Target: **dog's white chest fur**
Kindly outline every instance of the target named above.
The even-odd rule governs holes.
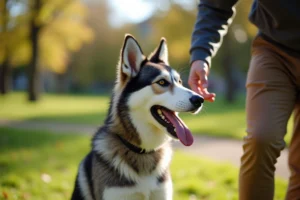
[[[171,181],[167,181],[161,184],[159,184],[156,177],[154,176],[147,176],[145,177],[140,177],[139,181],[135,186],[129,187],[115,187],[105,188],[104,192],[103,193],[103,199],[106,200],[158,200],[162,199],[167,200],[171,200],[172,198],[172,183]]]

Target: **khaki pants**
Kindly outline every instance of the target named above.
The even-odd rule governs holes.
[[[272,200],[274,197],[274,174],[276,161],[285,146],[284,137],[286,133],[288,119],[294,110],[294,129],[292,141],[289,150],[289,165],[291,173],[286,199],[291,200],[300,199],[300,103],[298,97],[300,86],[300,57],[289,54],[284,52],[261,37],[257,37],[253,43],[252,56],[246,84],[247,90],[246,106],[247,116],[247,135],[244,139],[244,146],[243,144],[244,153],[241,159],[239,190],[240,200]]]

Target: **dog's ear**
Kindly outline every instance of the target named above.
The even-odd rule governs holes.
[[[149,57],[149,60],[152,62],[156,63],[160,62],[164,62],[167,65],[169,65],[168,56],[168,50],[166,40],[165,38],[162,38],[159,45],[155,50]]]
[[[128,34],[125,35],[124,44],[121,53],[121,71],[123,75],[123,76],[130,77],[135,77],[138,73],[140,69],[142,63],[146,58],[143,54],[141,48],[138,43],[133,36],[132,36]]]

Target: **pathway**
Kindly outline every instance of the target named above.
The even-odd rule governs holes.
[[[195,155],[212,159],[218,162],[228,162],[233,164],[236,166],[240,166],[240,158],[242,154],[242,141],[229,139],[209,137],[207,136],[200,136],[194,134],[195,141],[193,145],[188,147],[183,146],[180,142],[174,142],[174,148]],[[93,125],[71,124],[62,123],[54,122],[32,121],[18,121],[6,120],[0,119],[0,127],[2,126],[20,129],[35,130],[47,130],[58,133],[69,132],[92,134],[97,130],[97,127]],[[289,176],[289,170],[287,164],[288,155],[288,151],[286,148],[281,154],[276,165],[276,175],[287,180]]]

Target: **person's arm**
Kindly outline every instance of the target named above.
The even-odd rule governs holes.
[[[215,99],[215,94],[207,92],[208,81],[207,83],[207,77],[209,72],[209,68],[211,64],[211,59],[216,53],[222,42],[222,38],[227,32],[228,27],[231,23],[234,16],[235,10],[233,7],[237,0],[200,0],[198,8],[198,14],[194,29],[192,36],[192,41],[190,50],[191,58],[190,62],[191,64],[191,69],[189,79],[189,84],[192,90],[198,93],[204,97],[204,99],[213,102]]]
[[[215,55],[222,42],[222,38],[227,32],[228,27],[231,23],[235,12],[234,5],[238,0],[200,0],[198,7],[198,14],[192,36],[191,48],[190,49],[191,59],[191,63],[196,60],[202,60],[206,62],[210,66],[211,61],[211,57]]]

